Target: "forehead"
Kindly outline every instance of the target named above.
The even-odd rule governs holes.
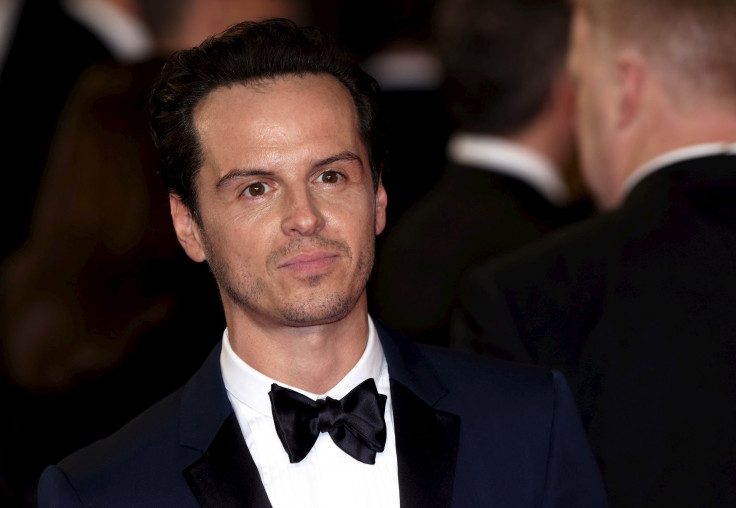
[[[357,114],[350,92],[335,78],[326,74],[297,76],[289,75],[255,84],[239,84],[214,90],[203,99],[194,110],[194,123],[206,160],[219,166],[262,162],[254,159],[309,156],[311,152],[323,152],[363,149],[359,139]]]

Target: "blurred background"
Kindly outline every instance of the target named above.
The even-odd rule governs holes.
[[[357,57],[382,86],[388,138],[388,162],[382,178],[389,194],[388,227],[378,242],[378,266],[389,264],[405,246],[384,246],[399,220],[431,192],[443,192],[448,163],[445,147],[457,125],[445,93],[448,52],[440,48],[465,43],[437,30],[438,20],[475,7],[463,1],[437,3],[429,0],[261,0],[0,0],[0,137],[5,194],[1,202],[4,223],[0,254],[0,349],[2,417],[0,421],[0,506],[34,506],[36,481],[42,469],[88,443],[106,435],[185,382],[220,339],[224,323],[217,290],[206,266],[189,261],[178,245],[170,222],[166,194],[156,174],[156,154],[148,133],[146,97],[165,58],[177,49],[191,47],[237,21],[281,17],[324,28]],[[374,315],[420,341],[432,342],[418,324],[394,321],[375,277],[369,287]],[[577,205],[565,223],[592,214],[571,158],[565,173],[569,202]],[[444,243],[459,256],[466,248],[462,234]],[[406,299],[433,298],[409,283]],[[422,278],[438,277],[442,267],[417,268]],[[463,212],[487,220],[489,211],[475,207]],[[435,239],[441,242],[444,231],[434,230]],[[433,249],[416,241],[421,252]],[[565,30],[557,34],[564,46]]]

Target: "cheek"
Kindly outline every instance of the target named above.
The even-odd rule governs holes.
[[[327,221],[328,226],[341,230],[345,235],[358,236],[364,236],[368,230],[371,236],[375,236],[376,205],[372,187],[369,194],[362,188],[357,188],[334,201],[326,202],[322,212]]]
[[[582,174],[588,187],[593,193],[598,194],[602,191],[605,169],[604,165],[606,156],[606,134],[605,123],[602,113],[600,99],[590,86],[584,90],[580,90],[578,97],[576,116],[576,127],[580,157],[580,162]]]
[[[372,258],[374,253],[376,233],[375,232],[376,226],[370,211],[359,207],[354,207],[346,213],[334,218],[342,225],[331,232],[328,229],[325,233],[326,237],[344,242],[348,245],[353,257],[353,262],[357,263],[360,259]]]
[[[219,257],[234,267],[244,268],[255,265],[266,256],[268,248],[272,243],[264,224],[257,221],[247,220],[231,220],[221,223],[215,234],[211,239],[212,247],[216,249]]]
[[[597,118],[597,103],[598,99],[589,84],[580,90],[577,106],[577,115],[578,125],[581,136],[590,137],[597,128],[598,121]]]
[[[588,94],[581,91],[578,95],[576,105],[576,129],[582,165],[584,170],[588,170],[592,162],[590,154],[593,148],[593,144],[595,137],[595,123],[593,120],[590,108],[591,102]]]
[[[335,227],[335,230],[341,232],[339,234],[347,240],[358,241],[363,241],[369,237],[371,238],[375,237],[375,225],[369,210],[358,207],[353,207],[341,213],[330,216]],[[326,236],[330,236],[329,230],[332,228],[327,227]]]

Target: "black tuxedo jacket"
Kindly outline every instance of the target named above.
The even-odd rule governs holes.
[[[388,325],[414,339],[425,343],[447,346],[450,311],[460,277],[472,266],[486,259],[503,254],[527,244],[554,229],[590,217],[592,206],[557,207],[532,187],[519,179],[486,169],[450,163],[441,181],[382,235],[378,237],[377,259],[370,290],[373,313]]]
[[[549,371],[501,362],[444,349],[421,349],[379,325],[378,331],[388,363],[392,393],[402,507],[600,507],[606,505],[602,484],[563,376]],[[218,346],[186,386],[156,405],[115,434],[46,469],[39,484],[39,507],[116,506],[143,506],[270,507],[256,467],[250,455],[222,383]]]
[[[454,343],[463,348],[559,368],[569,381],[603,473],[612,505],[629,508],[657,506],[736,506],[736,272],[736,156],[721,155],[682,161],[649,175],[635,187],[618,210],[563,230],[542,242],[477,269],[466,280],[461,291],[462,304],[454,321]]]

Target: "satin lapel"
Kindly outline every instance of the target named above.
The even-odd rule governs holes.
[[[182,474],[195,497],[202,507],[240,507],[271,508],[270,504],[255,464],[246,445],[239,425],[227,396],[222,378],[219,358],[222,347],[218,344],[198,371],[184,388],[180,411],[180,445],[201,453],[198,459],[185,469]]]
[[[248,450],[235,415],[231,413],[225,421],[203,456],[183,471],[183,475],[194,495],[202,507],[222,508],[235,507],[272,508],[262,483],[256,466]]]
[[[401,508],[451,507],[460,428],[460,418],[456,415],[436,410],[425,403],[410,390],[400,383],[392,381],[391,386],[398,464]]]
[[[460,417],[434,408],[447,394],[447,390],[438,374],[427,360],[423,352],[409,340],[389,330],[374,320],[387,362],[391,383],[391,391],[399,473],[400,500],[402,508],[450,507],[452,501],[460,428]]]

